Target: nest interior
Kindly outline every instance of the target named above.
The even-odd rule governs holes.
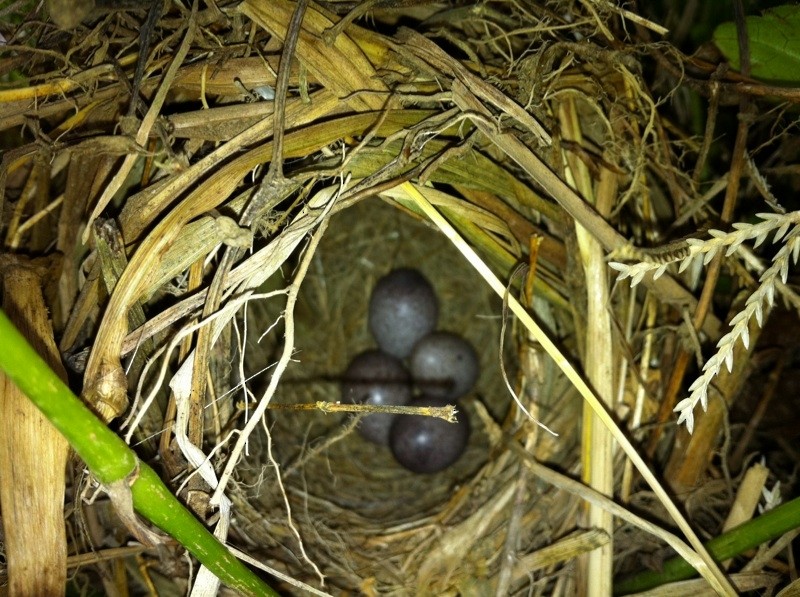
[[[431,544],[448,543],[440,536],[449,526],[473,527],[482,509],[492,505],[496,493],[513,482],[515,466],[509,460],[486,467],[494,457],[491,444],[473,407],[476,400],[499,421],[507,416],[512,400],[502,379],[499,361],[503,301],[484,284],[472,267],[442,234],[412,215],[403,212],[373,196],[333,217],[304,283],[295,320],[297,338],[294,361],[282,379],[276,402],[298,404],[340,399],[338,377],[354,354],[376,346],[367,329],[367,308],[372,286],[381,275],[396,267],[415,267],[425,274],[434,286],[441,305],[438,329],[454,331],[466,337],[479,353],[482,370],[474,392],[459,401],[460,415],[472,421],[472,431],[467,451],[452,467],[431,476],[408,472],[395,462],[388,447],[378,447],[359,436],[348,423],[349,415],[274,410],[267,423],[275,455],[295,518],[302,527],[313,528],[320,539],[305,546],[347,579],[347,585],[358,586],[370,579],[381,589],[403,589],[408,569],[417,569],[430,558]],[[250,504],[248,523],[240,529],[259,548],[270,546],[276,557],[274,527],[281,524],[282,498],[262,435],[256,441],[251,457],[239,467],[238,497]],[[431,591],[443,590],[462,574],[472,579],[474,569],[487,567],[495,555],[502,532],[476,552],[465,548],[473,544],[460,536],[456,554],[448,554],[420,585]],[[269,346],[280,334],[247,345],[244,356],[249,367],[268,364],[280,345]],[[550,394],[541,404],[544,419],[553,424],[553,404],[561,402],[563,410],[579,418],[578,397],[567,395],[562,383],[561,395]],[[266,304],[247,315],[254,338],[279,315]],[[518,372],[514,351],[503,350],[512,377]],[[562,459],[575,440],[567,438],[560,447]],[[569,429],[568,417],[559,421],[562,434]],[[376,556],[382,560],[380,572],[372,570]],[[447,570],[445,582],[433,577]],[[536,500],[529,501],[530,511],[536,510]],[[489,524],[502,528],[500,518]],[[573,409],[563,404],[572,398]],[[497,516],[487,512],[487,521]]]

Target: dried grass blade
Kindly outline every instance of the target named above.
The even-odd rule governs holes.
[[[322,38],[323,31],[335,24],[313,7],[308,7],[297,43],[296,53],[313,77],[354,109],[360,111],[380,109],[384,103],[388,89],[376,75],[374,67],[358,45],[345,34],[339,35],[330,47]],[[240,7],[241,12],[279,39],[283,40],[294,9],[294,3],[283,0],[275,0],[269,3],[246,0]],[[351,95],[356,91],[378,91],[381,95],[364,94]]]
[[[144,146],[157,117],[167,97],[167,94],[180,66],[190,50],[192,40],[194,36],[195,19],[197,8],[197,2],[195,1],[189,18],[187,22],[187,32],[175,56],[165,74],[161,85],[137,132],[136,141],[139,146]],[[110,181],[89,217],[88,222],[83,235],[82,242],[88,245],[88,238],[93,222],[105,208],[122,185],[132,169],[138,155],[132,154],[126,156],[114,178]],[[131,98],[131,102],[136,102],[138,98]]]

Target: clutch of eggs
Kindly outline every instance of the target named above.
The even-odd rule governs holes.
[[[401,268],[390,272],[378,280],[371,294],[368,315],[369,328],[380,350],[368,350],[356,356],[349,365],[342,378],[342,401],[376,405],[445,406],[472,389],[479,375],[479,360],[472,346],[459,335],[448,332],[434,332],[438,319],[438,299],[429,281],[417,269]],[[377,444],[389,445],[396,460],[407,469],[419,473],[436,473],[456,462],[466,448],[471,426],[462,411],[454,425],[436,417],[382,413],[371,413],[362,419],[358,430],[364,438]],[[412,379],[423,395],[412,401]],[[400,360],[409,359],[410,375]]]

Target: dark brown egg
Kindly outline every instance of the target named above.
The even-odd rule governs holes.
[[[377,405],[405,405],[411,400],[412,394],[409,374],[401,362],[397,359],[379,350],[368,350],[354,357],[343,374],[341,386],[343,402]],[[388,413],[374,413],[363,417],[358,429],[362,436],[375,443],[388,445],[389,430],[394,416]]]
[[[417,341],[435,328],[438,317],[438,303],[434,290],[426,278],[416,269],[403,268],[392,271],[377,282],[371,296],[368,317],[370,330],[378,345],[383,351],[402,359],[409,355]]]
[[[413,415],[397,415],[391,428],[390,437],[390,446],[397,461],[406,468],[417,473],[434,473],[442,470],[456,462],[466,448],[470,432],[470,426],[466,413],[459,409],[457,423],[449,423],[439,418]],[[408,404],[411,406],[444,406],[453,402],[448,400],[424,395]]]
[[[471,390],[478,378],[480,366],[477,355],[470,343],[460,336],[449,332],[434,332],[422,338],[415,346],[410,358],[410,370],[414,381],[424,394],[451,399],[459,398]]]

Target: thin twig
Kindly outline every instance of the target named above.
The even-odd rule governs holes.
[[[427,416],[442,419],[449,423],[457,423],[457,411],[454,405],[448,405],[441,407],[432,407],[428,406],[422,407],[387,405],[354,404],[335,402],[317,401],[312,403],[288,404],[269,404],[270,410],[299,411],[317,410],[324,413],[352,412],[357,413],[382,413],[408,415]]]
[[[267,174],[240,217],[240,226],[250,227],[268,204],[278,197],[284,197],[293,191],[298,184],[284,180],[282,155],[285,125],[285,113],[291,63],[308,0],[300,0],[297,4],[288,30],[281,57],[275,92],[273,118],[273,151],[269,169]],[[208,331],[204,329],[199,332],[195,356],[196,374],[193,383],[192,399],[195,404],[191,437],[194,444],[202,441],[202,427],[203,417],[202,410],[199,406],[204,398],[206,387],[206,376],[202,374],[203,364],[208,362],[210,343]],[[228,274],[243,252],[241,248],[229,246],[226,250],[216,272],[208,293],[203,313],[205,318],[219,307]]]
[[[164,4],[164,0],[151,0],[151,4],[144,22],[141,27],[139,34],[139,55],[137,60],[131,94],[131,102],[128,109],[128,117],[134,117],[140,100],[139,96],[141,84],[152,40],[152,36],[158,19],[161,15]]]
[[[298,0],[287,31],[281,57],[278,75],[276,82],[273,134],[273,150],[270,166],[264,180],[243,213],[240,222],[244,226],[250,226],[272,197],[276,194],[276,190],[286,185],[283,170],[283,145],[285,130],[285,110],[291,66],[308,0]]]

